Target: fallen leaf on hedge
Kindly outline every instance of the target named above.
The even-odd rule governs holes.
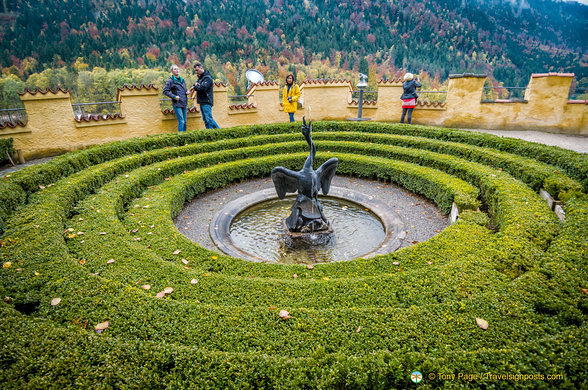
[[[191,282],[191,284],[197,284],[198,282],[198,280],[196,279],[192,279]]]
[[[35,276],[39,276],[41,274],[39,272],[35,271],[34,274]]]
[[[431,265],[432,265],[432,262],[431,261],[427,261],[428,264]]]
[[[104,232],[100,232],[99,234],[101,235],[105,235],[108,233]]]
[[[204,275],[205,277],[209,277],[210,275],[210,273],[205,273]]]
[[[166,287],[163,291],[164,293],[169,294],[173,293],[174,291],[174,289],[173,288],[168,286],[169,287]]]
[[[111,264],[115,262],[115,260],[113,259],[111,259],[107,261],[107,264]]]
[[[330,280],[330,278],[328,277],[323,277],[322,279],[326,281]]]
[[[277,310],[277,307],[271,306],[270,305],[269,310]]]
[[[101,333],[101,332],[109,327],[109,322],[107,321],[99,323],[95,327],[95,329],[97,333]]]
[[[476,318],[476,322],[479,327],[484,330],[486,330],[488,327],[488,322],[485,320],[480,318]]]
[[[293,275],[294,278],[298,278],[298,275],[296,274]]]
[[[10,262],[6,262],[4,263],[3,264],[3,268],[6,269],[11,267],[12,263]]]
[[[51,300],[51,306],[55,306],[59,304],[61,302],[61,298],[55,298]]]
[[[211,259],[215,260],[218,259],[218,256],[211,256]]]
[[[284,320],[290,319],[292,317],[288,314],[290,313],[286,310],[281,310],[279,313],[279,317],[283,319]]]
[[[83,259],[79,261],[79,264],[83,265],[87,262]]]
[[[141,288],[143,288],[145,290],[149,290],[151,287],[151,285],[142,285]]]
[[[181,251],[182,250],[177,250],[173,252],[174,255],[178,255]]]
[[[582,288],[580,288],[581,290],[584,294],[588,294],[588,289]]]
[[[133,229],[132,232],[133,233],[137,233],[139,230],[139,228],[135,228],[137,229]]]
[[[359,333],[361,330],[361,326],[359,326],[356,331],[356,333]]]
[[[315,267],[311,264],[309,264],[308,266],[307,264],[307,269],[312,269]]]
[[[180,260],[182,261],[182,263],[186,265],[190,263],[185,259]]]
[[[157,293],[156,296],[158,298],[163,298],[165,296],[165,292],[162,291],[162,292]]]
[[[397,266],[401,263],[398,262],[393,262],[392,264]]]

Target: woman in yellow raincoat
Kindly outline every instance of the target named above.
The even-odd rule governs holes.
[[[298,101],[301,95],[300,90],[298,86],[295,82],[293,73],[286,76],[286,85],[283,91],[283,106],[284,112],[289,113],[290,122],[294,122],[294,114],[297,110]]]

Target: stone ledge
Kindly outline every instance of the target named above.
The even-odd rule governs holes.
[[[10,135],[21,134],[32,133],[32,130],[28,129],[24,127],[18,127],[12,128],[8,127],[1,130],[0,131],[0,137],[4,135]]]
[[[528,103],[528,101],[523,99],[516,100],[506,99],[497,99],[493,100],[481,100],[481,103],[484,104],[503,103]]]
[[[82,121],[84,122],[75,121],[75,124],[76,128],[83,128],[92,127],[103,126],[116,125],[127,124],[127,120],[123,118],[118,118],[120,119],[103,120],[91,121]]]
[[[450,74],[449,77],[450,79],[463,78],[485,78],[488,76],[485,74],[477,74],[469,73],[466,73],[462,74]]]
[[[573,73],[562,73],[554,72],[551,72],[547,73],[535,73],[531,75],[531,78],[547,77],[551,76],[564,77],[573,77],[576,75]]]

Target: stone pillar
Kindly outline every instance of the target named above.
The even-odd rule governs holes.
[[[261,123],[276,123],[289,121],[288,114],[284,113],[279,94],[280,86],[278,82],[274,81],[265,81],[253,85],[247,93],[249,104],[253,104],[257,109],[256,121],[261,121]],[[295,114],[297,120],[301,120],[302,116],[301,111],[299,111]],[[247,123],[239,123],[243,125]]]
[[[67,151],[73,150],[72,146],[77,144],[77,133],[75,125],[74,114],[71,103],[69,90],[58,89],[54,91],[48,89],[44,91],[37,87],[34,91],[27,89],[20,97],[26,111],[28,120],[25,129],[29,132],[14,138],[14,149],[22,149],[27,159],[58,154]]]
[[[347,106],[350,99],[350,94],[352,90],[352,85],[350,81],[346,80],[306,80],[301,83],[302,98],[304,107],[304,115],[309,119],[309,109],[311,109],[311,120],[343,120],[352,115]]]
[[[541,74],[532,74],[530,81],[525,92],[525,100],[527,100],[527,108],[526,121],[529,126],[551,127],[556,129],[561,125],[564,118],[564,110],[567,104],[570,87],[574,74],[572,73],[543,73]]]
[[[120,134],[121,138],[115,136],[116,138],[125,139],[162,133],[162,115],[157,87],[150,85],[146,86],[142,85],[138,86],[134,85],[131,86],[125,85],[121,88],[118,88],[117,95],[117,101],[121,102],[121,111],[128,125],[121,129],[125,134]]]
[[[466,74],[459,74],[455,75],[450,75],[446,104],[447,110],[445,119],[442,125],[454,127],[479,127],[479,122],[482,118],[481,111],[481,101],[486,75]]]
[[[400,97],[403,94],[402,79],[393,79],[391,80],[380,80],[377,85],[378,87],[378,101],[377,106],[379,107],[373,120],[382,121],[388,121],[399,122],[401,117],[402,109]]]

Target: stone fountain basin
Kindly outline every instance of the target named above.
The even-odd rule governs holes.
[[[321,203],[324,199],[332,199],[355,204],[362,208],[367,209],[380,221],[384,230],[383,240],[375,243],[366,253],[358,253],[354,258],[362,257],[366,258],[391,253],[400,247],[406,235],[403,222],[399,214],[386,204],[372,196],[341,187],[332,186],[327,196],[320,196]],[[250,261],[269,261],[262,256],[249,250],[244,249],[234,241],[231,235],[231,225],[236,217],[250,208],[263,203],[277,198],[275,189],[271,188],[246,195],[228,203],[218,212],[214,216],[210,224],[210,236],[216,246],[223,252],[228,255]],[[321,258],[312,262],[323,262]],[[286,198],[293,201],[294,196]]]

